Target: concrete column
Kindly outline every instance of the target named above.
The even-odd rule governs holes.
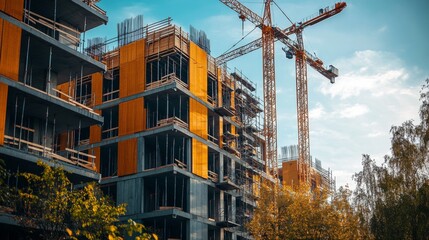
[[[223,154],[220,153],[219,156],[219,181],[223,180],[224,174],[224,158]]]
[[[188,166],[187,171],[192,172],[192,139],[190,138],[185,140],[187,141],[187,157],[185,164]]]
[[[139,137],[137,140],[137,172],[139,172],[143,171],[145,167],[144,163],[145,159],[145,141],[144,137]]]

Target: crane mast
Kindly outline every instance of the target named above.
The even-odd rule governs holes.
[[[267,165],[267,172],[276,177],[277,175],[277,128],[276,105],[275,69],[274,54],[274,34],[272,26],[270,4],[271,6],[271,0],[266,0],[265,4],[262,29],[262,41],[263,63],[263,79],[264,101],[264,133],[266,140],[266,145],[265,150]]]
[[[298,134],[298,160],[297,164],[298,176],[301,182],[308,182],[310,178],[310,166],[311,162],[310,155],[309,132],[308,100],[308,86],[306,57],[302,35],[302,31],[298,30],[296,33],[298,46],[295,54],[296,68],[296,92],[297,112]]]

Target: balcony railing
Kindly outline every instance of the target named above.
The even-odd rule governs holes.
[[[175,82],[185,88],[188,88],[188,84],[185,83],[178,78],[175,73],[170,73],[170,74],[163,76],[160,80],[149,83],[146,84],[146,90],[148,90],[158,88],[167,85],[173,82]]]
[[[76,100],[72,97],[65,93],[64,93],[57,89],[53,88],[52,87],[52,91],[56,94],[54,95],[49,94],[50,96],[55,97],[55,98],[66,102],[74,106],[87,110],[92,113],[98,115],[100,114],[96,113],[91,107],[88,106],[93,106],[93,99],[96,99],[90,95],[89,97],[85,99],[84,104],[81,103]],[[41,90],[25,85],[31,88],[36,90],[41,91]]]
[[[67,148],[65,150],[67,157],[62,156],[54,152],[52,148],[45,146],[29,141],[11,136],[5,135],[5,144],[11,147],[26,151],[31,154],[48,158],[64,162],[71,164],[80,166],[91,170],[95,170],[95,156]]]
[[[25,9],[24,11],[25,15],[23,16],[29,21],[27,22],[36,27],[40,25],[41,26],[46,27],[54,31],[59,33],[59,39],[64,41],[74,48],[75,50],[80,44],[80,35],[81,33],[77,30],[63,24],[62,24],[40,15]]]
[[[86,4],[99,13],[103,15],[106,15],[106,11],[103,10],[96,5],[96,3],[100,1],[101,0],[82,0],[82,2],[86,3]]]

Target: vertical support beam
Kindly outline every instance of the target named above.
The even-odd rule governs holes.
[[[224,155],[220,153],[219,156],[219,178],[220,180],[223,179],[224,175],[224,170],[223,172],[224,166]]]
[[[48,68],[48,72],[46,90],[47,94],[49,95],[51,91],[51,78],[52,62],[52,45],[49,49],[49,57]]]
[[[30,45],[30,38],[31,40],[30,36],[28,36],[27,41],[26,58],[25,64],[24,79],[24,85],[27,84],[28,72],[29,57]]]
[[[46,109],[45,123],[44,136],[43,135],[44,141],[44,153],[45,155],[45,150],[47,146],[47,132],[48,128],[49,112],[49,106],[47,106]]]
[[[25,108],[26,101],[26,97],[24,97],[22,105],[21,116],[20,126],[22,127],[20,127],[19,140],[18,149],[21,149],[21,142],[23,127],[24,116]]]
[[[144,137],[139,137],[137,141],[137,172],[140,172],[144,170],[145,168],[145,141]]]

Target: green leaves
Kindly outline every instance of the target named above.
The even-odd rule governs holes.
[[[357,224],[358,218],[349,203],[349,199],[351,195],[351,191],[346,188],[341,188],[339,193],[333,194],[321,189],[310,190],[310,186],[303,184],[294,188],[287,186],[281,188],[276,186],[271,183],[264,183],[261,187],[261,192],[257,207],[252,218],[247,227],[255,239],[354,239],[361,234]]]
[[[121,224],[118,219],[126,213],[126,206],[123,204],[116,206],[108,197],[104,196],[97,183],[90,183],[86,185],[81,189],[72,190],[72,185],[64,171],[60,168],[53,168],[39,161],[38,165],[44,169],[40,175],[32,173],[23,173],[19,175],[26,180],[27,185],[18,192],[20,201],[17,207],[18,221],[23,227],[36,228],[41,229],[44,239],[112,239],[119,240],[126,236],[138,239],[157,239],[156,235],[148,233],[147,229],[141,224],[130,220],[126,223]]]
[[[390,131],[392,136],[391,143],[391,154],[385,156],[383,165],[379,166],[368,155],[364,155],[362,160],[363,170],[354,175],[357,186],[354,192],[354,205],[359,212],[361,219],[360,224],[370,230],[373,237],[377,239],[429,239],[429,216],[427,195],[429,171],[428,147],[429,135],[429,78],[424,85],[421,92],[420,123],[416,124],[412,121],[407,121],[399,126],[393,126]]]

